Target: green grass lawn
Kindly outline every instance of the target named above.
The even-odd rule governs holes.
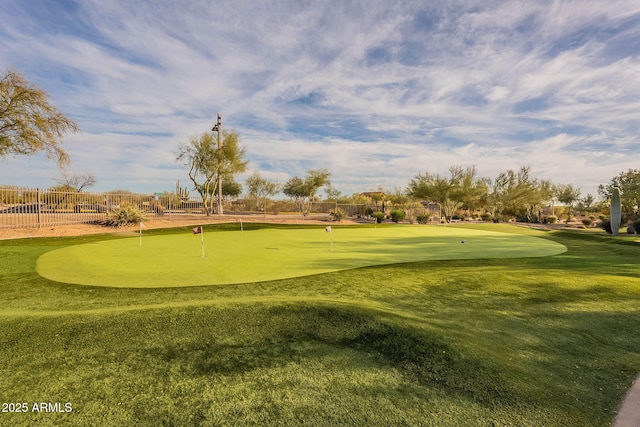
[[[331,233],[326,232],[324,227],[292,228],[265,228],[251,230],[249,225],[249,230],[242,232],[238,229],[222,233],[205,231],[203,235],[194,235],[189,231],[172,234],[147,234],[142,237],[94,242],[81,245],[74,245],[46,253],[38,259],[37,272],[48,279],[66,283],[122,287],[167,287],[243,283],[298,277],[375,265],[432,260],[487,258],[508,258],[555,255],[567,250],[563,245],[537,237],[483,230],[442,227],[389,226],[371,227],[333,227]]]
[[[276,280],[212,286],[168,288],[121,288],[60,283],[38,275],[38,259],[59,250],[128,241],[132,238],[105,236],[53,239],[29,239],[0,242],[0,286],[3,302],[0,308],[0,401],[29,403],[29,413],[0,413],[0,425],[275,425],[592,426],[609,426],[626,391],[640,369],[640,244],[626,239],[566,231],[546,232],[501,225],[451,226],[460,233],[503,232],[542,239],[566,247],[566,252],[521,258],[429,259],[335,271]],[[70,402],[74,411],[67,413],[33,413],[33,402]],[[221,226],[219,232],[206,228],[205,239],[235,233]],[[176,231],[161,231],[144,240],[143,247],[155,236],[172,238]],[[339,251],[339,229],[334,229],[335,252]],[[176,234],[196,238],[184,228]]]

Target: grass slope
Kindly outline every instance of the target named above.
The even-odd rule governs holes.
[[[569,248],[564,254],[541,258],[429,261],[377,266],[267,282],[167,289],[131,289],[79,286],[53,282],[35,273],[37,257],[51,250],[115,237],[0,241],[2,305],[0,309],[0,394],[2,402],[71,402],[71,413],[0,413],[1,425],[288,425],[501,425],[590,426],[609,425],[625,392],[640,369],[640,310],[637,304],[640,293],[640,246],[626,241],[567,232],[546,233],[512,227],[505,230],[549,239]]]
[[[241,232],[237,230],[221,233],[215,228],[205,229],[205,258],[202,257],[202,235],[195,236],[188,232],[144,236],[141,246],[138,238],[111,240],[71,246],[46,253],[38,260],[37,269],[42,276],[59,282],[105,286],[128,287],[165,287],[241,283],[290,278],[375,265],[430,260],[488,258],[507,258],[554,255],[565,251],[566,247],[551,241],[534,237],[493,231],[445,227],[387,226],[376,227],[333,227],[332,236],[321,227],[288,229],[266,228]]]

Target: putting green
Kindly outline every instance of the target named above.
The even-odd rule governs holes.
[[[400,226],[373,228],[354,227],[334,228],[331,234],[323,228],[301,229],[262,229],[242,232],[235,231],[204,233],[205,258],[202,257],[201,236],[188,233],[143,237],[141,246],[138,238],[126,238],[71,246],[45,253],[38,259],[37,270],[40,275],[55,281],[77,284],[116,287],[175,287],[243,283],[288,278],[367,266],[427,260],[534,257],[554,255],[567,251],[563,245],[541,238],[489,231],[448,227]]]

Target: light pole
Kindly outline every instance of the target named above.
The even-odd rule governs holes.
[[[222,124],[221,117],[221,113],[217,112],[217,123],[213,126],[212,130],[217,132],[218,163],[218,215],[222,216],[223,212],[222,197],[222,167],[221,165],[222,161],[221,144]]]

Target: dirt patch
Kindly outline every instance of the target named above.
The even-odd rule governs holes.
[[[313,217],[304,219],[300,217],[270,216],[265,217],[258,215],[254,216],[229,216],[205,218],[196,218],[173,220],[152,219],[144,222],[146,229],[170,228],[211,224],[222,223],[233,223],[242,221],[246,223],[255,222],[283,224],[326,224],[331,223],[327,217]],[[114,228],[100,225],[83,224],[60,226],[50,226],[39,228],[12,228],[0,229],[0,240],[25,238],[48,237],[64,237],[94,234],[115,233],[140,230],[138,225]],[[349,220],[343,220],[336,224],[347,225],[356,223]]]

